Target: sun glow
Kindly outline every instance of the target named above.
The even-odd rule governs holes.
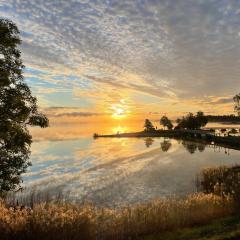
[[[120,103],[112,104],[110,107],[110,109],[112,113],[112,117],[115,119],[121,119],[126,117],[128,112],[128,108],[124,99],[122,99],[121,98]]]
[[[128,128],[126,127],[120,126],[116,126],[118,127],[114,127],[112,130],[112,131],[114,134],[118,133],[122,133],[127,132]]]
[[[122,118],[126,116],[125,113],[124,109],[120,108],[116,108],[114,113],[111,115],[115,118]]]

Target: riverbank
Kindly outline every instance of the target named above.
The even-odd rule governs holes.
[[[212,144],[220,146],[237,150],[240,150],[240,137],[238,136],[217,136],[213,134],[210,130],[156,130],[152,131],[145,131],[129,133],[107,134],[108,135],[94,134],[94,138],[133,138],[141,138],[152,137],[150,138],[159,137],[163,137],[179,139],[188,140],[205,143],[206,144]]]
[[[234,210],[231,198],[224,198],[211,194],[205,194],[201,193],[190,195],[183,199],[174,197],[163,199],[159,199],[145,203],[137,204],[136,205],[123,207],[119,209],[101,208],[99,209],[92,205],[84,205],[61,203],[50,203],[36,204],[30,210],[23,207],[8,208],[3,202],[0,202],[0,225],[1,239],[6,240],[22,240],[54,239],[57,240],[65,239],[78,240],[91,240],[100,239],[107,240],[114,239],[118,240],[135,239],[140,239],[153,234],[162,234],[171,231],[176,231],[187,227],[202,226],[210,223],[214,220],[230,216],[234,213]]]
[[[70,240],[95,240],[99,239],[106,240],[116,239],[117,240],[136,239],[157,240],[175,240],[196,239],[200,240],[207,239],[217,240],[222,239],[236,239],[239,235],[239,193],[239,166],[220,166],[222,167],[203,169],[199,176],[199,181],[201,185],[201,192],[182,197],[173,196],[166,198],[160,198],[149,201],[117,208],[98,207],[93,204],[80,204],[67,202],[62,198],[50,199],[46,194],[46,201],[41,203],[37,203],[33,201],[31,207],[25,207],[26,203],[19,207],[17,198],[11,203],[4,200],[0,201],[0,225],[1,239],[6,240],[36,240],[41,239]],[[223,234],[226,238],[221,238],[221,234]]]
[[[235,240],[239,240],[240,238],[240,218],[239,216],[235,216],[233,217],[224,218],[222,219],[213,221],[213,222],[205,226],[189,228],[187,228],[171,232],[169,232],[162,234],[151,235],[144,238],[142,239],[145,240],[207,240],[205,239],[214,240],[224,240],[228,239]]]

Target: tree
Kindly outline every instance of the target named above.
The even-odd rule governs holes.
[[[145,119],[144,130],[147,131],[154,131],[155,129],[153,126],[153,125],[149,119]]]
[[[168,129],[169,130],[173,128],[173,124],[172,124],[171,120],[168,119],[168,117],[164,116],[160,119],[160,124],[164,126],[164,130],[166,126]]]
[[[168,130],[172,130],[173,129],[173,125],[171,121],[170,121],[167,126]]]
[[[170,141],[166,140],[164,140],[164,141],[160,143],[161,148],[163,152],[167,152],[171,147],[172,145]]]
[[[38,112],[37,99],[33,97],[29,88],[25,82],[24,83],[23,72],[24,66],[21,59],[21,53],[18,47],[21,42],[19,35],[19,31],[16,25],[11,21],[4,19],[0,19],[0,118],[0,193],[11,190],[16,190],[19,186],[21,179],[21,173],[25,172],[26,168],[30,165],[29,159],[30,151],[30,147],[32,140],[31,136],[27,128],[28,125],[44,127],[47,127],[49,123],[46,116]]]
[[[182,117],[182,118],[177,120],[178,125],[175,127],[178,129],[199,129],[207,124],[208,120],[206,116],[205,116],[203,112],[199,111],[196,115],[189,113],[186,117]]]
[[[154,139],[150,137],[149,137],[145,139],[144,138],[145,145],[148,149],[154,142]]]
[[[191,142],[183,141],[182,144],[190,154],[194,154],[196,152],[197,148],[197,144],[193,142]]]
[[[196,116],[198,123],[200,127],[200,128],[205,126],[208,122],[208,119],[207,118],[202,111],[198,111]]]
[[[240,117],[240,93],[238,94],[236,94],[233,98],[233,99],[235,103],[234,109]]]

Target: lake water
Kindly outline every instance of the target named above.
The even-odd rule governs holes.
[[[84,200],[93,202],[98,205],[117,206],[122,204],[126,204],[146,201],[150,199],[176,194],[181,196],[196,191],[195,182],[196,176],[202,168],[207,167],[222,165],[240,164],[240,151],[230,150],[212,146],[205,146],[201,144],[172,140],[161,138],[111,138],[102,138],[95,140],[91,137],[94,132],[105,133],[128,130],[134,131],[136,125],[128,126],[127,128],[117,125],[113,127],[102,126],[100,131],[94,131],[100,128],[95,124],[84,124],[66,125],[56,125],[44,130],[35,128],[31,129],[34,139],[31,158],[32,165],[23,176],[24,185],[29,192],[32,189],[38,189],[38,191],[47,191],[51,195],[57,194],[60,191],[73,201],[80,201]]]

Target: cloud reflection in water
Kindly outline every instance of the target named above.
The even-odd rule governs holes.
[[[148,199],[176,194],[184,195],[195,190],[194,180],[196,175],[203,167],[210,166],[216,166],[222,164],[229,164],[238,163],[240,152],[231,150],[229,156],[224,154],[224,150],[217,152],[214,149],[206,147],[203,152],[201,146],[174,140],[159,138],[155,138],[147,148],[146,145],[146,139],[136,138],[116,138],[112,139],[108,138],[94,140],[90,133],[86,132],[87,127],[83,125],[76,128],[66,127],[66,129],[56,128],[49,129],[49,140],[47,137],[47,130],[45,137],[33,143],[31,160],[33,165],[24,176],[24,183],[27,189],[36,188],[42,190],[46,189],[53,194],[60,190],[68,194],[69,198],[76,200],[89,200],[101,205],[116,205],[148,200]],[[191,144],[191,149],[195,149],[194,153],[188,149]],[[56,140],[55,136],[64,136]],[[39,138],[36,134],[34,138]],[[54,137],[50,134],[55,133]],[[81,135],[84,130],[85,134]],[[70,133],[65,135],[66,132]]]

